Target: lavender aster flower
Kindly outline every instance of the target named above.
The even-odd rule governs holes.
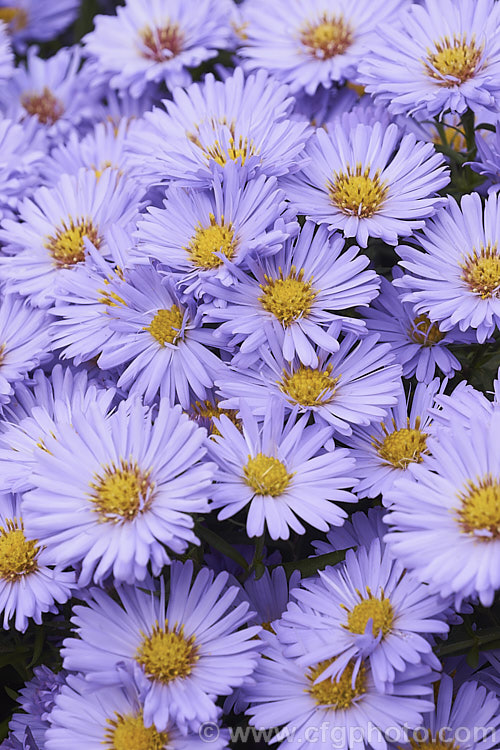
[[[396,481],[393,488],[384,495],[384,502],[390,511],[384,519],[392,528],[385,538],[395,556],[418,579],[426,582],[444,597],[454,595],[457,606],[467,597],[478,597],[484,606],[491,606],[496,589],[500,588],[500,544],[498,539],[500,496],[500,453],[497,440],[500,427],[500,409],[495,409],[489,417],[479,414],[466,423],[458,420],[452,422],[449,430],[439,430],[438,438],[428,437],[428,447],[431,455],[424,455],[422,463],[410,465],[405,476]]]
[[[450,197],[446,206],[427,225],[419,239],[420,249],[402,245],[396,250],[402,259],[401,265],[409,272],[395,283],[405,291],[402,299],[412,303],[417,314],[424,314],[439,325],[439,330],[445,332],[457,326],[462,332],[472,330],[481,344],[492,334],[500,321],[500,253],[498,246],[500,235],[500,206],[497,194],[490,195],[484,207],[478,194],[463,195],[460,205]]]
[[[426,117],[443,114],[447,109],[461,114],[469,107],[473,109],[483,106],[492,109],[498,108],[500,100],[500,38],[500,7],[492,0],[425,0],[420,4],[413,3],[399,18],[398,22],[380,26],[378,40],[360,65],[358,79],[376,99],[387,104],[394,114],[411,114],[417,112]]]
[[[163,101],[165,110],[158,108],[144,115],[147,133],[138,133],[131,137],[138,162],[151,181],[166,182],[172,180],[191,187],[210,187],[214,169],[222,169],[230,162],[235,162],[241,167],[245,167],[245,175],[250,177],[260,174],[279,176],[298,169],[298,158],[310,133],[307,123],[292,121],[289,117],[294,102],[286,86],[281,85],[262,70],[245,78],[241,68],[236,68],[233,75],[222,82],[208,74],[202,84],[193,84],[185,90],[178,88],[173,93],[173,101]]]
[[[202,750],[207,747],[203,739],[197,734],[183,734],[171,721],[163,731],[159,731],[153,726],[145,726],[143,711],[138,694],[133,688],[111,687],[102,688],[96,691],[90,691],[88,683],[80,677],[70,676],[57,697],[55,706],[50,717],[51,725],[46,735],[45,750],[61,750],[70,746],[76,750],[103,750],[103,744],[106,748],[138,750]],[[224,750],[227,746],[227,739],[222,731],[211,743],[213,750]]]
[[[262,633],[261,638],[266,641],[265,658],[261,659],[253,676],[255,684],[248,686],[246,693],[253,705],[247,712],[252,716],[251,723],[260,728],[282,726],[275,739],[281,748],[301,747],[310,750],[340,747],[349,750],[368,747],[387,750],[384,732],[389,727],[403,730],[403,726],[414,727],[420,724],[422,712],[432,709],[430,681],[433,675],[428,667],[411,665],[395,682],[390,695],[381,694],[377,691],[369,665],[363,662],[358,670],[350,663],[336,680],[319,679],[329,662],[321,662],[309,668],[302,667],[296,659],[289,659],[284,654],[284,648],[277,637],[270,633]]]
[[[242,19],[245,25],[245,42],[240,51],[245,68],[252,70],[262,68],[270,71],[276,78],[288,84],[293,93],[303,91],[312,96],[320,85],[329,89],[334,81],[343,82],[354,74],[358,64],[370,50],[377,37],[377,26],[391,22],[399,9],[406,4],[406,0],[377,1],[376,5],[370,0],[362,0],[354,6],[347,0],[335,0],[329,3],[322,0],[279,0],[271,5],[265,0],[250,0],[242,5]]]
[[[41,187],[34,194],[33,199],[25,199],[19,207],[21,221],[3,220],[0,239],[7,244],[7,255],[0,259],[0,277],[7,283],[7,287],[28,297],[35,306],[49,307],[57,297],[58,278],[62,270],[72,268],[77,264],[86,262],[88,255],[85,243],[86,238],[104,255],[108,255],[106,234],[111,225],[119,222],[126,228],[134,219],[140,206],[137,202],[135,185],[119,178],[112,170],[106,170],[99,178],[92,172],[81,170],[77,176],[63,175],[54,188]]]
[[[328,133],[320,128],[308,142],[305,151],[309,161],[304,163],[301,172],[287,179],[288,194],[296,210],[318,223],[326,223],[330,229],[340,229],[346,237],[354,237],[362,247],[366,247],[369,237],[380,238],[386,242],[395,245],[399,236],[407,236],[424,225],[424,219],[432,215],[442,200],[435,194],[449,182],[449,173],[440,154],[436,153],[432,144],[418,142],[412,133],[406,135],[400,140],[399,128],[394,123],[385,128],[378,122],[371,126],[360,123],[351,129],[341,120],[333,123]]]
[[[36,0],[0,0],[0,19],[6,23],[15,49],[22,53],[26,50],[27,42],[34,40],[39,41],[47,41],[56,37],[76,19],[80,5],[80,0],[53,0],[49,3],[41,3]]]
[[[224,415],[216,422],[220,435],[214,435],[208,446],[208,452],[219,468],[214,475],[215,484],[212,491],[212,507],[221,509],[217,518],[225,519],[248,507],[246,527],[248,536],[261,536],[267,528],[272,539],[289,539],[290,529],[301,534],[306,532],[301,520],[323,531],[328,531],[329,525],[340,526],[348,514],[335,503],[356,502],[355,496],[346,490],[357,482],[352,477],[354,465],[347,450],[339,448],[324,452],[322,448],[331,433],[330,427],[306,426],[308,415],[304,415],[296,422],[293,413],[284,425],[284,403],[272,401],[261,426],[253,415],[242,405],[240,412],[242,419],[242,432]]]
[[[360,546],[369,547],[375,539],[381,539],[388,529],[383,521],[384,509],[378,506],[368,509],[367,513],[360,511],[353,513],[341,528],[330,530],[326,536],[326,542],[322,540],[311,542],[318,555]]]
[[[320,662],[328,662],[319,679],[336,678],[353,662],[357,671],[364,659],[370,664],[373,679],[380,693],[389,692],[388,687],[403,674],[410,664],[426,663],[439,671],[441,663],[432,652],[431,633],[445,634],[449,631],[443,616],[448,603],[435,595],[429,596],[428,587],[405,573],[403,566],[392,558],[390,551],[376,538],[369,547],[361,547],[358,551],[348,550],[343,566],[320,571],[318,579],[307,580],[292,594],[299,604],[290,604],[277,626],[278,638],[284,643],[289,643],[284,655],[296,658],[301,666],[312,666]]]
[[[15,495],[0,494],[0,610],[3,614],[3,627],[7,630],[12,623],[16,630],[24,632],[27,628],[31,617],[37,624],[41,624],[43,613],[57,611],[56,603],[64,603],[69,599],[75,586],[75,575],[71,572],[63,572],[63,566],[57,565],[53,555],[24,529],[24,510],[21,510],[20,499]]]
[[[23,741],[27,741],[26,750],[30,750],[29,740],[31,736],[40,750],[45,750],[45,734],[50,725],[49,718],[57,697],[65,681],[66,674],[64,669],[56,674],[46,666],[40,666],[33,669],[33,678],[26,683],[25,687],[20,690],[17,700],[24,713],[18,712],[14,713],[9,724],[11,742],[15,740],[20,743],[19,747],[23,747]],[[11,750],[8,744],[6,749]],[[4,745],[0,745],[3,750]]]
[[[206,432],[198,427],[177,407],[172,407],[163,400],[156,414],[147,410],[137,401],[121,403],[116,412],[107,418],[94,403],[84,412],[72,411],[72,424],[58,424],[53,437],[45,437],[45,450],[38,450],[32,480],[35,489],[24,494],[23,507],[27,529],[40,539],[55,558],[65,564],[81,564],[80,583],[86,586],[92,579],[98,583],[111,575],[118,581],[144,580],[149,562],[156,576],[170,560],[167,550],[181,555],[189,544],[199,542],[192,530],[194,524],[191,513],[207,511],[209,489],[213,473],[213,464],[201,462],[206,452],[205,444]]]
[[[244,184],[235,163],[224,171],[224,181],[219,175],[214,177],[213,189],[204,191],[187,191],[172,186],[167,192],[163,209],[151,208],[138,226],[138,248],[133,260],[147,262],[148,256],[161,262],[177,275],[181,284],[196,294],[203,290],[207,280],[215,279],[224,285],[233,283],[233,266],[246,265],[248,255],[263,256],[277,252],[290,234],[298,229],[298,225],[282,216],[286,208],[283,192],[277,188],[277,178],[265,178],[264,174]]]
[[[367,327],[371,332],[379,334],[381,341],[390,343],[398,362],[403,366],[403,377],[410,378],[415,376],[419,382],[430,383],[438,368],[446,377],[452,377],[456,370],[461,370],[461,363],[449,349],[446,345],[459,343],[464,344],[474,342],[473,332],[461,332],[456,326],[447,331],[441,331],[437,322],[432,323],[425,313],[415,314],[414,306],[409,302],[403,302],[403,293],[386,279],[381,278],[381,294],[368,309],[360,310]],[[402,272],[399,268],[393,268],[394,283],[399,285]]]
[[[388,345],[377,343],[378,337],[370,335],[359,341],[353,334],[347,334],[342,342],[339,351],[331,355],[318,351],[319,366],[315,368],[302,366],[297,358],[291,363],[286,362],[280,352],[271,353],[262,348],[262,363],[259,370],[248,371],[231,368],[217,378],[222,408],[238,409],[244,397],[255,415],[263,417],[268,410],[270,397],[275,393],[283,400],[287,409],[298,407],[299,411],[312,414],[319,424],[328,424],[338,433],[346,435],[351,433],[353,424],[367,425],[384,417],[389,406],[396,403],[400,385],[400,366],[392,364],[393,358]]]
[[[248,359],[256,359],[262,346],[280,346],[286,361],[292,361],[296,355],[304,366],[318,367],[318,359],[315,344],[330,353],[339,349],[338,336],[341,328],[362,333],[363,327],[357,319],[337,313],[359,304],[366,305],[377,295],[379,280],[374,271],[365,270],[370,261],[354,246],[342,253],[344,242],[339,236],[330,236],[325,226],[317,227],[311,222],[306,222],[296,241],[289,241],[275,256],[248,263],[253,275],[239,274],[237,284],[219,290],[212,285],[207,288],[215,297],[214,303],[206,308],[205,320],[222,323],[214,336],[232,337],[230,342],[240,345],[240,353]],[[235,364],[246,359],[238,355]],[[220,306],[220,300],[224,300],[225,306]]]
[[[260,642],[253,637],[261,630],[258,626],[242,627],[250,618],[246,601],[234,606],[238,587],[227,587],[228,573],[221,573],[217,577],[205,567],[193,578],[193,565],[190,561],[184,564],[174,563],[171,568],[170,593],[167,602],[163,586],[159,596],[140,588],[124,587],[119,588],[119,603],[100,590],[94,589],[87,607],[77,606],[72,621],[77,628],[78,638],[66,639],[62,652],[65,667],[82,672],[91,685],[118,685],[132,676],[138,688],[143,706],[145,727],[155,726],[159,732],[165,731],[171,720],[185,733],[188,728],[196,732],[202,722],[217,721],[219,710],[215,704],[216,696],[227,695],[250,675],[254,669]],[[106,640],[101,637],[104,628]]]
[[[216,56],[218,49],[224,49],[229,46],[231,31],[227,16],[228,4],[215,0],[202,0],[197,4],[196,11],[182,0],[153,0],[146,4],[140,0],[127,0],[125,7],[117,7],[116,16],[95,16],[95,30],[85,36],[86,52],[98,59],[100,69],[109,74],[112,87],[123,90],[129,89],[132,96],[140,96],[150,81],[164,81],[171,90],[176,86],[187,86],[192,80],[187,69],[197,67],[204,61]]]

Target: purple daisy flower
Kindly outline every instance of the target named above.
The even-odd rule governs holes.
[[[404,290],[403,300],[412,303],[417,314],[424,314],[438,324],[440,332],[450,331],[456,326],[463,332],[472,330],[481,344],[492,334],[500,321],[500,252],[498,245],[500,234],[500,203],[496,194],[490,195],[484,206],[478,193],[462,196],[460,205],[450,196],[446,206],[427,225],[418,239],[419,248],[402,245],[396,249],[402,259],[401,265],[409,272],[395,283]]]
[[[53,0],[49,3],[41,3],[36,0],[0,0],[0,20],[6,22],[15,50],[23,54],[27,47],[27,42],[34,41],[48,41],[54,39],[76,19],[80,6],[80,0]]]
[[[105,257],[108,253],[106,233],[113,223],[119,223],[125,228],[132,225],[140,206],[137,201],[135,184],[120,179],[112,170],[105,170],[99,178],[93,171],[81,170],[77,176],[63,175],[55,188],[40,187],[34,194],[33,199],[25,199],[19,207],[20,221],[4,220],[0,234],[0,240],[6,243],[6,255],[0,259],[0,277],[6,282],[7,288],[29,297],[32,304],[42,307],[51,306],[57,298],[60,272],[87,261],[88,255],[85,239],[89,240]]]
[[[184,415],[179,407],[172,407],[163,400],[154,414],[135,400],[120,403],[115,413],[107,417],[96,404],[90,404],[85,412],[73,410],[71,423],[57,424],[54,435],[44,438],[44,449],[38,451],[31,481],[35,488],[24,495],[23,508],[27,529],[43,542],[57,561],[81,566],[79,581],[83,587],[93,580],[98,584],[112,574],[116,581],[132,582],[145,579],[149,562],[155,576],[171,561],[167,551],[182,555],[189,543],[197,544],[192,513],[206,512],[214,465],[202,460],[206,453],[206,432]]]
[[[239,50],[245,68],[252,70],[262,68],[268,70],[278,79],[290,85],[292,93],[304,91],[312,96],[319,86],[330,88],[333,82],[343,82],[355,73],[358,64],[371,49],[376,39],[379,24],[390,23],[398,11],[406,4],[406,0],[379,0],[374,4],[372,0],[360,0],[354,7],[349,0],[335,0],[328,2],[321,0],[279,0],[271,5],[265,0],[253,0],[242,5],[242,19],[245,25],[245,39],[243,47]]]
[[[316,227],[312,222],[305,222],[297,241],[289,241],[275,256],[248,263],[253,275],[238,274],[238,284],[218,290],[212,284],[207,290],[215,296],[214,303],[206,308],[204,313],[206,321],[222,323],[213,336],[223,336],[224,340],[231,338],[231,343],[240,345],[240,352],[234,360],[235,365],[257,359],[262,346],[279,346],[286,361],[292,361],[296,356],[304,366],[318,367],[319,362],[315,344],[330,353],[339,349],[338,335],[341,329],[361,333],[364,327],[359,320],[340,313],[358,304],[367,305],[378,293],[379,279],[374,271],[365,269],[370,261],[354,246],[343,252],[344,242],[340,236],[330,235],[325,226]]]
[[[49,352],[50,342],[47,329],[47,317],[45,312],[33,308],[23,299],[13,294],[8,294],[1,297],[0,310],[0,404],[7,404],[14,392],[13,385],[25,378],[28,372],[50,358]]]
[[[257,660],[260,641],[254,637],[261,631],[259,626],[242,627],[251,618],[246,601],[234,606],[239,587],[227,587],[228,573],[221,573],[217,577],[205,567],[193,579],[193,563],[189,561],[184,564],[174,563],[171,567],[169,598],[167,602],[163,585],[159,596],[142,588],[122,587],[118,590],[120,604],[101,590],[94,589],[86,607],[77,606],[72,621],[77,629],[78,638],[66,638],[62,652],[65,667],[81,672],[91,685],[119,685],[133,677],[143,705],[144,725],[148,727],[154,725],[159,732],[165,731],[171,720],[184,732],[198,730],[201,723],[217,721],[220,709],[215,704],[216,697],[230,694],[234,688],[240,686],[252,672]],[[102,640],[103,628],[108,636]]]
[[[36,460],[35,455],[38,448],[43,448],[45,437],[53,435],[58,423],[71,424],[74,410],[85,412],[89,409],[91,404],[96,404],[101,413],[106,414],[110,409],[115,396],[115,389],[103,389],[84,371],[56,365],[49,376],[41,370],[34,371],[32,379],[25,379],[15,384],[13,397],[10,404],[4,407],[3,414],[5,421],[0,424],[0,489],[15,492],[23,492],[33,487],[30,476]]]
[[[432,144],[418,142],[413,134],[405,134],[402,139],[398,128],[394,123],[385,128],[379,121],[372,126],[361,123],[346,130],[344,120],[333,122],[328,132],[319,128],[307,143],[305,153],[309,160],[302,165],[301,172],[285,180],[289,197],[295,209],[318,223],[326,223],[330,229],[340,229],[346,237],[354,237],[362,247],[366,247],[369,237],[380,238],[389,244],[396,245],[399,236],[407,236],[424,226],[424,220],[435,212],[436,207],[444,200],[435,194],[449,182],[449,174],[441,155],[436,152]]]
[[[247,265],[247,256],[263,256],[277,252],[291,233],[298,231],[298,224],[283,215],[287,207],[283,192],[277,188],[277,180],[263,175],[246,183],[242,181],[239,169],[233,163],[225,170],[223,181],[220,175],[215,175],[212,190],[186,192],[183,188],[169,187],[163,209],[151,208],[138,225],[138,241],[137,254],[132,258],[137,262],[147,263],[151,257],[167,266],[178,278],[178,282],[190,293],[198,295],[203,292],[206,282],[214,279],[224,286],[233,283],[234,266]]]
[[[224,363],[209,349],[214,343],[211,329],[202,327],[201,312],[192,300],[182,304],[172,283],[152,267],[133,269],[115,283],[110,282],[105,291],[107,298],[107,311],[110,318],[109,327],[116,335],[103,341],[102,350],[98,360],[98,366],[105,370],[127,364],[118,380],[118,386],[129,390],[130,395],[142,395],[147,403],[153,402],[158,394],[173,403],[177,401],[186,409],[197,399],[205,399]]]
[[[410,464],[423,462],[423,455],[428,453],[427,438],[431,429],[432,415],[431,410],[441,382],[437,378],[427,385],[419,383],[414,391],[410,407],[409,399],[402,388],[396,405],[391,408],[385,418],[380,424],[372,425],[368,428],[354,427],[352,435],[345,438],[346,444],[353,449],[351,454],[356,460],[356,476],[361,479],[356,488],[356,492],[360,498],[367,497],[373,498],[391,489],[396,479],[407,469]]]
[[[57,611],[56,603],[64,603],[70,598],[75,587],[75,576],[73,572],[64,572],[64,566],[56,565],[56,561],[50,551],[24,529],[24,515],[18,495],[0,494],[0,611],[3,615],[3,626],[6,630],[13,625],[16,630],[23,632],[27,629],[30,619],[41,625],[43,613]]]
[[[360,340],[352,334],[347,334],[341,343],[339,351],[331,355],[327,352],[318,352],[319,365],[315,368],[303,366],[297,358],[291,363],[286,362],[281,353],[261,350],[262,364],[251,371],[230,367],[216,379],[222,408],[239,409],[243,398],[256,416],[263,417],[269,409],[269,399],[274,393],[284,402],[287,409],[298,408],[299,412],[312,414],[319,424],[328,424],[337,432],[344,435],[351,434],[353,424],[367,425],[384,417],[389,406],[396,403],[399,390],[401,369],[399,365],[392,364],[394,358],[388,344],[377,344],[378,336],[370,335]]]
[[[477,597],[486,608],[491,605],[496,590],[500,588],[500,544],[498,539],[500,498],[500,452],[498,448],[498,436],[500,428],[500,411],[497,407],[489,416],[476,415],[469,421],[453,420],[449,430],[441,429],[436,437],[428,437],[429,455],[423,455],[423,462],[410,465],[405,476],[396,481],[393,488],[384,495],[384,502],[390,510],[384,519],[392,528],[384,539],[391,547],[393,555],[418,579],[427,583],[444,597],[454,596],[457,608],[464,598]]]
[[[326,661],[325,669],[318,679],[336,678],[353,662],[357,671],[364,659],[370,664],[373,679],[380,693],[390,692],[390,687],[411,664],[424,663],[440,671],[440,662],[433,653],[431,635],[437,633],[445,635],[449,629],[444,619],[447,602],[435,595],[429,596],[428,586],[405,574],[403,566],[392,558],[390,551],[376,538],[369,547],[361,547],[358,551],[349,550],[342,565],[319,572],[319,580],[315,578],[304,581],[302,587],[291,592],[298,604],[291,604],[276,627],[280,642],[289,644],[284,655],[298,659],[300,666],[310,666]]]
[[[207,74],[202,84],[194,83],[186,89],[176,88],[173,93],[173,101],[163,101],[164,109],[157,108],[144,116],[147,138],[142,131],[131,137],[138,162],[151,182],[167,182],[173,180],[187,187],[211,187],[214,169],[222,169],[232,161],[245,168],[245,175],[250,178],[259,174],[279,176],[298,169],[298,161],[311,130],[306,122],[292,121],[289,117],[294,102],[287,87],[270,78],[264,69],[245,78],[241,68],[236,68],[233,75],[222,81],[216,81],[212,74]]]
[[[340,526],[348,514],[336,504],[356,502],[356,496],[346,489],[356,485],[354,477],[354,463],[346,449],[322,450],[331,432],[330,426],[307,425],[308,414],[295,421],[295,411],[284,424],[284,402],[271,401],[261,426],[243,403],[240,409],[242,426],[241,431],[224,415],[216,423],[220,435],[213,435],[208,444],[208,453],[218,466],[212,491],[212,508],[221,509],[217,517],[222,520],[232,516],[244,508],[248,508],[246,526],[248,536],[263,536],[266,527],[272,539],[289,539],[291,529],[300,534],[306,533],[301,520],[325,532],[331,526]]]
[[[479,107],[497,109],[500,102],[500,7],[492,0],[423,0],[421,4],[413,3],[406,13],[401,14],[397,23],[381,25],[378,30],[378,39],[360,65],[358,79],[377,100],[386,103],[394,114],[410,114],[418,112],[427,118],[442,114],[447,110],[463,114],[469,106],[473,110]]]
[[[98,92],[92,93],[89,88],[85,69],[79,70],[82,61],[80,47],[62,48],[54,55],[46,60],[38,57],[36,48],[32,47],[28,50],[26,67],[19,66],[7,84],[0,89],[0,107],[10,119],[21,121],[30,116],[34,117],[51,138],[60,142],[61,136],[67,135],[71,130],[93,119],[93,108],[98,102]]]
[[[46,666],[40,666],[33,669],[33,676],[19,692],[17,701],[23,712],[15,712],[9,724],[11,746],[8,744],[4,747],[8,750],[16,747],[14,741],[20,742],[19,747],[23,747],[23,741],[29,739],[29,731],[40,750],[45,750],[45,734],[50,725],[49,718],[57,697],[65,682],[66,672],[62,670],[56,674]],[[24,746],[27,750],[31,750],[29,742]],[[0,747],[4,750],[3,743]]]
[[[315,552],[319,555],[361,546],[369,547],[375,539],[380,539],[389,530],[383,521],[384,509],[378,506],[373,508],[369,508],[367,513],[360,511],[353,513],[341,528],[330,530],[326,536],[326,541],[321,540],[312,542]]]
[[[153,726],[146,726],[144,722],[144,714],[137,691],[130,686],[125,688],[112,686],[91,691],[87,682],[80,677],[71,675],[57,697],[55,706],[50,717],[50,726],[46,734],[44,750],[61,750],[70,746],[75,750],[102,750],[104,745],[111,748],[129,748],[135,750],[207,750],[203,735],[195,734],[183,734],[171,721],[163,731],[159,731]],[[227,747],[228,731],[217,732],[210,744],[213,750],[223,750]]]
[[[296,659],[287,658],[284,654],[284,646],[274,634],[265,632],[260,635],[265,642],[265,658],[261,659],[253,675],[254,684],[247,686],[246,693],[253,706],[247,711],[251,716],[250,723],[259,728],[283,727],[274,738],[281,748],[299,747],[309,750],[339,747],[351,750],[368,747],[387,750],[385,732],[389,727],[403,732],[405,728],[418,726],[421,722],[422,713],[432,709],[432,673],[428,666],[411,664],[403,673],[399,673],[390,694],[380,694],[376,687],[369,664],[363,662],[357,671],[351,663],[336,680],[320,679],[329,662],[321,662],[309,668],[302,667]]]
[[[430,383],[434,377],[437,368],[447,377],[452,377],[456,371],[461,369],[461,363],[446,346],[452,344],[471,344],[475,338],[472,332],[461,332],[456,326],[447,331],[442,331],[437,323],[432,321],[423,313],[416,314],[412,302],[403,302],[403,294],[396,288],[402,275],[402,271],[396,267],[393,271],[393,276],[396,281],[392,283],[382,277],[380,295],[368,309],[360,310],[369,331],[379,334],[381,342],[389,342],[397,360],[403,367],[403,377],[410,378],[415,376],[419,382]]]
[[[226,49],[229,45],[232,34],[227,15],[229,4],[218,0],[200,0],[194,14],[192,7],[181,0],[152,0],[146,4],[141,0],[127,0],[124,8],[118,7],[115,16],[95,16],[95,29],[84,38],[86,52],[98,59],[100,69],[108,74],[112,88],[129,91],[134,96],[140,96],[150,81],[164,81],[170,90],[177,86],[186,86],[192,81],[188,68],[196,68],[204,61],[216,56],[219,49]]]

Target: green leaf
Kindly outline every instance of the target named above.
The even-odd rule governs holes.
[[[248,571],[249,567],[246,561],[242,555],[220,536],[206,527],[196,524],[195,527],[195,533],[200,539],[237,563],[243,570]]]
[[[288,577],[296,570],[299,570],[304,577],[311,576],[329,566],[333,566],[344,560],[347,550],[346,549],[296,561],[287,562],[282,565]],[[271,568],[281,567],[276,565]]]

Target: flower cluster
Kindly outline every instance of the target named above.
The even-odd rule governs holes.
[[[7,687],[0,720],[0,748],[12,750],[194,750],[263,745],[312,750],[496,750],[500,742],[500,549],[500,382],[497,377],[500,303],[500,2],[494,0],[138,0],[0,0],[0,624],[0,682]]]

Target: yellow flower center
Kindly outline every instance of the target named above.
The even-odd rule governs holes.
[[[428,76],[436,80],[439,85],[450,88],[471,79],[474,75],[480,62],[484,46],[477,46],[473,37],[468,44],[465,35],[455,35],[452,40],[447,36],[434,43],[435,51],[427,50],[427,57],[424,61],[425,70]]]
[[[292,373],[283,372],[282,380],[278,382],[281,391],[285,393],[291,401],[304,406],[318,406],[331,402],[334,397],[340,377],[332,377],[332,367],[330,364],[325,370],[306,367],[301,365],[299,369]]]
[[[245,483],[252,488],[257,495],[268,495],[274,497],[281,495],[287,488],[294,474],[289,474],[284,464],[277,458],[259,453],[254,457],[249,456],[247,463],[243,468],[244,478]]]
[[[91,219],[81,217],[74,221],[70,216],[67,221],[62,221],[60,227],[57,227],[54,235],[48,236],[45,245],[55,262],[55,265],[60,268],[67,268],[85,260],[85,251],[84,238],[87,237],[92,244],[99,249],[102,240],[98,233],[98,229],[94,225]]]
[[[170,309],[160,309],[154,317],[149,326],[143,330],[148,330],[151,335],[158,341],[161,346],[165,346],[166,343],[175,345],[180,337],[184,318],[184,311],[175,304]]]
[[[141,43],[140,48],[142,57],[160,63],[177,56],[182,52],[184,45],[184,35],[180,29],[179,25],[175,23],[172,24],[168,23],[164,26],[159,28],[153,28],[147,27],[140,32]]]
[[[408,329],[407,333],[412,341],[424,347],[431,347],[442,340],[446,334],[440,331],[439,326],[436,322],[432,323],[428,317],[424,314],[419,314],[413,321],[412,327]]]
[[[329,59],[335,56],[343,54],[352,45],[353,39],[353,32],[351,26],[346,22],[342,16],[334,16],[323,12],[318,22],[313,23],[307,22],[303,27],[300,34],[300,39],[310,55],[316,58],[322,59]]]
[[[65,111],[64,104],[45,86],[41,94],[37,93],[24,93],[21,98],[21,103],[23,107],[29,115],[36,116],[41,123],[45,125],[52,125],[62,117]]]
[[[168,745],[169,739],[167,732],[158,732],[154,726],[148,727],[144,727],[144,721],[142,712],[137,715],[129,714],[124,716],[116,713],[114,719],[106,719],[110,727],[106,729],[105,736],[105,742],[107,750],[163,750]]]
[[[326,183],[331,202],[346,215],[354,215],[360,218],[369,218],[378,212],[382,207],[388,195],[388,186],[380,180],[378,171],[373,177],[369,176],[370,170],[367,166],[364,170],[359,164],[354,171],[348,166],[347,171],[334,175],[333,181]]]
[[[168,630],[168,621],[165,621],[165,625],[162,629],[157,622],[154,626],[151,635],[143,635],[143,640],[137,651],[135,658],[138,664],[142,666],[149,678],[167,684],[178,679],[184,679],[190,675],[193,667],[198,659],[198,647],[195,643],[195,635],[185,638],[182,626],[179,630],[176,625],[173,630]]]
[[[498,254],[497,245],[489,245],[485,248],[482,246],[480,251],[474,250],[465,260],[461,267],[463,270],[461,277],[473,293],[478,295],[483,299],[499,296],[500,284],[500,255]]]
[[[216,220],[214,215],[210,213],[210,225],[204,228],[200,223],[195,230],[195,234],[191,240],[188,247],[184,248],[188,253],[193,264],[198,267],[205,269],[211,269],[216,268],[223,264],[224,260],[215,253],[221,254],[230,260],[233,258],[236,251],[237,243],[234,230],[231,222],[226,225],[222,215],[220,225]]]
[[[317,293],[312,286],[312,281],[304,281],[304,268],[297,273],[293,265],[287,278],[283,276],[282,268],[279,269],[279,278],[275,279],[265,276],[266,283],[260,286],[263,292],[259,300],[265,310],[271,313],[286,327],[300,318],[308,316]]]
[[[500,479],[488,473],[481,479],[475,481],[469,480],[465,489],[457,495],[462,504],[458,511],[457,519],[464,532],[472,534],[477,531],[487,531],[491,535],[483,538],[487,540],[492,538],[496,539],[500,537]]]
[[[27,539],[24,534],[24,528],[22,522],[14,518],[6,520],[5,527],[0,526],[0,579],[9,582],[13,582],[36,571],[38,567],[37,559],[40,549],[36,541]]]
[[[197,401],[192,405],[192,408],[195,419],[201,422],[208,421],[208,426],[207,428],[210,435],[219,435],[221,434],[212,421],[214,417],[218,418],[222,415],[227,416],[236,427],[241,428],[241,422],[237,417],[237,410],[233,410],[223,409],[219,407],[218,403],[214,404],[207,400],[203,402]]]
[[[409,740],[412,750],[459,750],[459,745],[452,741],[444,741],[439,739],[439,731],[434,738],[423,740],[416,739],[410,736]],[[448,726],[445,730],[449,731]]]
[[[146,511],[151,505],[151,496],[154,485],[150,479],[150,470],[145,472],[139,469],[135,462],[122,460],[119,466],[113,464],[103,466],[102,471],[94,476],[94,481],[89,484],[92,491],[90,498],[94,505],[94,509],[99,515],[99,520],[104,522],[121,523],[133,520],[138,515]]]
[[[410,428],[410,422],[407,418],[407,427],[396,429],[395,421],[393,419],[393,431],[389,431],[384,423],[381,426],[385,437],[381,440],[374,438],[372,444],[376,449],[380,457],[387,463],[398,469],[406,470],[410,463],[421,463],[423,459],[422,454],[428,454],[426,440],[428,435],[420,430],[420,416],[415,419],[415,428]]]
[[[258,153],[251,139],[250,140],[246,137],[240,136],[237,138],[231,136],[227,150],[222,146],[219,140],[216,140],[213,145],[203,148],[207,158],[213,160],[221,166],[225,166],[230,161],[236,162],[241,159],[241,165],[244,165],[248,158]]]
[[[363,598],[359,592],[357,593],[361,600],[351,611],[348,610],[346,629],[355,634],[364,634],[369,620],[372,620],[373,626],[372,628],[373,636],[377,636],[381,630],[383,636],[387,635],[392,629],[394,614],[390,600],[385,598],[383,590],[379,598],[374,597],[367,586],[367,598]]]
[[[9,30],[15,33],[22,30],[27,26],[28,20],[28,16],[25,10],[21,8],[13,6],[8,6],[0,8],[0,21],[3,21],[9,28]]]
[[[328,707],[338,710],[348,709],[356,698],[366,692],[366,669],[362,663],[354,681],[353,676],[354,667],[353,663],[349,663],[338,679],[332,679],[328,678],[316,684],[313,684],[325,669],[331,664],[333,660],[326,660],[311,668],[307,676],[311,686],[305,689],[314,699],[317,704],[323,707]]]

